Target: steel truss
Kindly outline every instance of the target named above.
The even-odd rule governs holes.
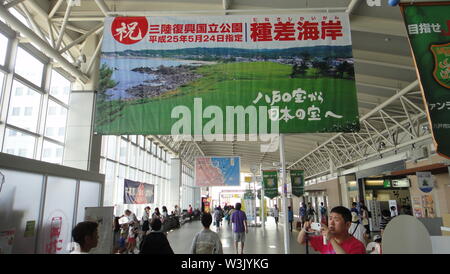
[[[292,164],[289,168],[303,169],[307,179],[330,173],[335,169],[348,167],[368,159],[375,157],[380,157],[384,154],[392,151],[397,152],[399,149],[431,138],[428,128],[423,125],[427,125],[427,118],[421,98],[417,96],[418,81],[417,80],[412,83],[386,101],[369,112],[360,119],[360,132],[342,133],[337,134]]]

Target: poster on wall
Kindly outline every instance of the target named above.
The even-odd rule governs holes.
[[[281,15],[174,16],[140,17],[105,17],[100,70],[100,85],[96,103],[95,132],[105,135],[139,134],[182,135],[194,136],[234,134],[328,132],[351,132],[359,130],[359,122],[349,17],[347,13],[324,13]],[[248,120],[243,116],[251,116]]]
[[[218,156],[216,157],[197,157],[195,160],[195,186],[199,187],[216,186],[240,186],[240,157],[226,157]]]
[[[154,185],[133,181],[124,178],[124,204],[149,204],[154,203]]]
[[[431,192],[433,190],[434,184],[433,178],[431,172],[416,172],[416,174],[418,182],[418,186],[421,191],[427,193]]]
[[[14,241],[15,233],[15,229],[7,229],[9,230],[4,230],[0,231],[0,254],[12,254],[12,250]]]
[[[264,193],[265,197],[272,199],[278,196],[278,171],[276,170],[265,170],[267,171],[263,171],[263,181]]]
[[[422,218],[423,216],[423,210],[422,206],[421,197],[412,197],[413,208],[413,212],[414,216],[418,218]]]
[[[256,220],[256,215],[255,217],[256,209],[256,203],[255,194],[250,190],[249,190],[244,193],[244,197],[245,211],[247,217],[247,221],[251,222]]]
[[[96,248],[92,249],[89,253],[94,254],[111,254],[113,246],[113,235],[112,231],[114,215],[114,207],[85,207],[85,221],[90,221],[98,223],[98,234],[99,238],[98,243]]]
[[[291,183],[292,187],[292,194],[298,197],[302,196],[304,192],[304,171],[302,170],[290,170]]]
[[[402,10],[415,63],[418,74],[428,120],[430,125],[433,139],[437,153],[446,158],[450,158],[450,142],[448,142],[448,136],[450,136],[450,109],[448,105],[450,101],[450,8],[450,2],[427,2],[425,3],[406,3],[400,4]]]
[[[428,195],[422,195],[422,205],[424,212],[424,217],[427,218],[432,218],[436,217],[435,215],[434,204],[434,200],[432,195],[426,194]]]

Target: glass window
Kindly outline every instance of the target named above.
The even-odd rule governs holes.
[[[2,97],[3,91],[3,85],[4,75],[1,71],[0,74],[0,98]]]
[[[123,179],[124,177],[125,179],[126,171],[126,166],[121,164],[119,166],[119,172],[118,177]]]
[[[50,95],[54,96],[56,98],[64,103],[68,104],[69,102],[69,98],[71,87],[71,82],[57,72],[53,70],[52,73],[50,87]]]
[[[15,67],[15,72],[17,73],[26,79],[40,87],[41,87],[42,83],[42,78],[43,74],[44,64],[37,59],[29,53],[23,49],[19,47],[18,49]]]
[[[25,107],[25,110],[24,115],[27,116],[31,116],[33,111],[33,108],[31,107]]]
[[[136,162],[137,150],[137,146],[133,145],[131,145],[130,154],[130,156],[129,165],[133,167],[136,167]]]
[[[15,96],[15,92],[12,93],[11,96],[9,108],[9,113],[7,121],[10,124],[35,132],[37,131],[38,122],[39,114],[39,110],[41,98],[41,94],[25,86],[18,81],[14,81],[13,86],[13,90],[14,92],[17,88],[28,89],[31,95],[27,96],[24,98],[21,96]],[[20,113],[17,115],[15,108],[19,108],[21,107],[27,107],[32,108],[32,112],[30,116],[21,115]]]
[[[116,140],[117,140],[116,136],[107,136],[108,140],[107,147],[107,158],[114,160],[116,159]]]
[[[51,100],[49,100],[48,106],[48,110],[46,124],[46,131],[47,133],[47,128],[51,127],[59,130],[57,136],[56,133],[52,136],[48,135],[45,136],[50,137],[51,137],[61,142],[64,142],[65,132],[65,128],[67,120],[67,109],[61,105]],[[51,112],[55,113],[52,116]]]
[[[45,134],[45,136],[50,137],[54,138],[52,137],[55,136],[55,128],[51,127],[46,127]]]
[[[128,153],[127,146],[127,141],[123,140],[125,139],[120,138],[120,150],[119,161],[122,163],[126,163],[127,157],[127,151]]]
[[[45,140],[43,146],[42,161],[58,164],[62,164],[63,156],[63,147],[60,145]]]
[[[5,59],[7,50],[8,40],[5,36],[0,33],[0,65],[5,65]]]
[[[8,128],[6,130],[3,152],[29,158],[34,158],[34,150],[36,141],[35,137],[24,133],[20,134],[15,130]],[[10,132],[13,131],[14,133]]]

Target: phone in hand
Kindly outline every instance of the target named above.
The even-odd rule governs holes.
[[[322,230],[321,229],[321,223],[315,222],[314,221],[311,225],[311,229],[318,231]]]

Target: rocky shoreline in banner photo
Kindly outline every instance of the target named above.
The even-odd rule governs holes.
[[[152,80],[147,80],[142,84],[133,87],[126,90],[126,92],[134,98],[149,98],[156,97],[166,92],[174,90],[181,86],[200,78],[204,76],[194,72],[197,66],[181,65],[174,67],[167,67],[162,65],[156,68],[140,67],[132,69],[132,71],[142,73],[150,74],[156,76],[156,78]]]

